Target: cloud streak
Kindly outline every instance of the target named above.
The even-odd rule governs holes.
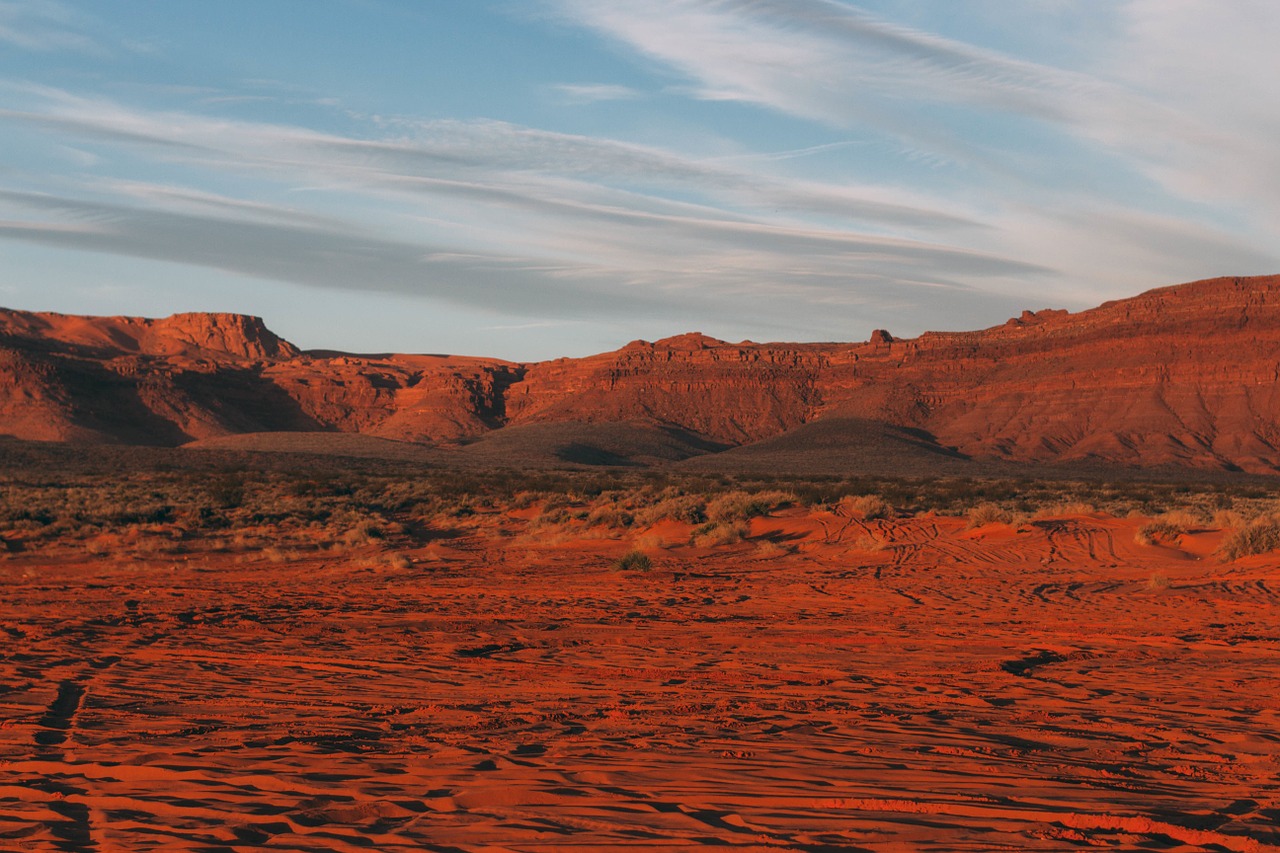
[[[136,181],[83,179],[69,181],[61,194],[0,191],[0,205],[42,216],[44,222],[0,228],[0,235],[41,244],[185,263],[312,286],[416,294],[523,317],[669,315],[693,310],[746,319],[768,301],[800,322],[793,296],[831,305],[860,306],[884,301],[886,281],[967,290],[977,279],[1046,275],[1039,265],[936,239],[982,227],[963,215],[930,207],[923,197],[873,186],[825,185],[648,146],[487,121],[383,122],[381,139],[347,137],[293,126],[144,111],[40,89],[26,108],[0,111],[0,120],[35,131],[135,151],[202,173],[246,176],[275,185],[274,195],[302,200],[296,191],[308,187],[303,208],[225,196],[193,188]],[[429,225],[427,237],[413,223]]]
[[[1280,32],[1280,8],[1255,0],[1231,8],[1142,0],[1117,4],[1087,53],[1065,51],[1049,62],[886,20],[839,0],[542,0],[560,23],[607,39],[651,75],[632,79],[614,66],[595,77],[629,83],[531,82],[528,103],[574,119],[557,130],[504,120],[374,115],[341,109],[322,91],[288,99],[290,84],[268,81],[166,94],[185,108],[166,109],[24,82],[0,80],[0,134],[59,164],[40,174],[19,168],[0,173],[0,238],[29,244],[173,262],[335,291],[411,295],[503,316],[492,328],[596,319],[659,318],[677,328],[729,323],[829,338],[859,336],[874,325],[907,331],[980,324],[1001,310],[1091,303],[1151,286],[1223,273],[1268,272],[1280,264],[1271,233],[1280,209],[1280,155],[1271,143],[1280,127],[1271,105],[1280,93],[1272,62],[1188,63],[1197,50],[1270,57],[1268,33]],[[85,24],[60,2],[0,2],[0,40],[28,51],[72,50]],[[582,130],[625,109],[656,116],[676,103],[687,113],[632,140]],[[1088,31],[1089,3],[1061,0],[1053,8]],[[741,128],[777,121],[796,132],[756,136]],[[1017,25],[1048,19],[1023,11]],[[996,7],[971,2],[966,15]]]

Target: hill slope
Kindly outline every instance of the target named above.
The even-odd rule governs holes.
[[[609,354],[528,364],[453,356],[300,352],[251,316],[186,314],[160,320],[79,317],[0,310],[0,433],[33,439],[169,445],[262,431],[339,432],[442,445],[472,445],[470,455],[501,459],[530,450],[562,460],[589,424],[602,462],[660,462],[730,446],[755,445],[729,454],[754,466],[827,446],[850,467],[884,460],[885,447],[932,471],[964,457],[1034,463],[1091,462],[1277,472],[1280,460],[1280,276],[1212,279],[1153,291],[1079,313],[1030,311],[999,326],[976,332],[930,333],[905,341],[877,331],[867,343],[727,343],[694,333],[654,342],[637,341]]]

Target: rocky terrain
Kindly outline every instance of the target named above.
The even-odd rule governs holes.
[[[339,432],[447,447],[471,446],[518,458],[527,438],[568,460],[597,464],[664,461],[766,442],[779,452],[805,451],[815,423],[859,423],[847,441],[864,441],[869,424],[897,446],[943,458],[1038,463],[1094,462],[1274,473],[1280,465],[1280,276],[1207,280],[1157,290],[1075,314],[1057,310],[1028,311],[990,329],[898,339],[879,329],[864,343],[728,343],[694,333],[653,342],[635,341],[612,353],[526,364],[448,355],[364,355],[300,350],[270,332],[259,318],[227,314],[179,314],[162,320],[81,317],[0,310],[0,433],[26,439],[177,446],[263,433]],[[548,426],[556,423],[575,437],[553,440]],[[822,440],[839,443],[837,431],[826,429]],[[602,429],[611,443],[592,443]]]

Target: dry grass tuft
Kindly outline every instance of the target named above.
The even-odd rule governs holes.
[[[614,568],[619,570],[628,571],[649,571],[652,567],[652,561],[649,556],[638,550],[632,550],[624,555],[614,562]]]
[[[776,491],[745,492],[735,490],[721,494],[707,504],[706,515],[711,522],[727,522],[744,521],[751,518],[766,515],[773,510],[798,501],[792,492]]]
[[[712,521],[694,530],[690,540],[692,545],[699,547],[710,547],[735,544],[742,541],[749,533],[749,526],[744,521]]]
[[[1189,511],[1179,510],[1164,513],[1157,518],[1142,526],[1135,534],[1135,541],[1143,545],[1152,545],[1162,541],[1175,541],[1180,536],[1201,525],[1201,521],[1199,516]]]
[[[705,499],[692,495],[678,495],[662,498],[657,502],[636,512],[636,523],[647,526],[652,525],[664,520],[673,520],[689,524],[700,525],[707,521],[707,507]]]
[[[847,496],[841,500],[839,507],[851,515],[856,513],[866,520],[882,519],[892,517],[895,512],[893,506],[878,495],[870,494],[858,496]]]
[[[1218,552],[1223,561],[1232,561],[1244,557],[1267,553],[1280,548],[1280,519],[1275,516],[1264,516],[1243,527],[1232,532],[1225,538]]]
[[[1014,521],[1013,514],[996,503],[986,502],[973,507],[966,513],[968,521],[967,529],[972,529],[995,523],[1010,524]]]

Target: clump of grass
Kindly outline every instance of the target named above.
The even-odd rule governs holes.
[[[1080,515],[1084,516],[1096,514],[1098,510],[1094,504],[1082,501],[1072,501],[1071,500],[1039,506],[1031,516],[1036,519],[1059,518],[1066,516]]]
[[[1200,522],[1199,516],[1187,511],[1173,511],[1165,513],[1141,527],[1135,534],[1135,540],[1141,545],[1152,545],[1161,540],[1173,540],[1195,528]]]
[[[624,555],[614,562],[614,568],[623,571],[649,571],[652,567],[652,561],[650,557],[641,551],[637,550],[632,550]]]
[[[654,534],[648,534],[637,537],[634,542],[636,549],[644,552],[648,552],[665,549],[666,545],[662,537]]]
[[[995,523],[1008,524],[1013,522],[1013,514],[998,504],[991,502],[984,502],[970,508],[966,515],[968,520],[967,529],[972,529]]]
[[[350,546],[356,546],[365,545],[384,537],[384,532],[380,526],[372,521],[366,519],[345,532],[341,540]]]
[[[744,521],[712,521],[694,530],[690,542],[697,547],[710,547],[734,544],[742,541],[749,533],[749,528]]]
[[[1224,540],[1219,549],[1218,553],[1224,561],[1233,561],[1242,557],[1267,553],[1280,548],[1280,520],[1275,516],[1263,516],[1245,526],[1231,532]]]
[[[587,517],[586,521],[588,526],[615,529],[630,527],[634,522],[634,516],[629,512],[619,507],[615,504],[610,503],[599,506],[592,510]]]
[[[703,499],[692,495],[676,495],[662,498],[657,502],[639,511],[636,515],[636,523],[650,525],[669,519],[699,526],[707,521],[707,505]]]
[[[851,513],[856,513],[866,520],[881,519],[891,517],[894,513],[894,508],[881,496],[872,494],[857,496],[846,496],[841,502],[841,506]]]
[[[1154,591],[1164,590],[1170,587],[1170,581],[1166,573],[1158,571],[1149,576],[1146,585],[1147,589]]]
[[[1242,514],[1233,510],[1225,509],[1221,509],[1216,512],[1213,518],[1213,526],[1220,530],[1235,530],[1244,527],[1247,522]]]
[[[711,522],[725,522],[744,521],[753,517],[762,516],[779,507],[797,502],[794,493],[776,490],[770,491],[751,492],[735,490],[719,495],[707,504],[706,515]]]
[[[413,564],[411,560],[405,555],[397,552],[392,552],[385,555],[385,562],[388,567],[394,569],[403,570],[411,568]]]

